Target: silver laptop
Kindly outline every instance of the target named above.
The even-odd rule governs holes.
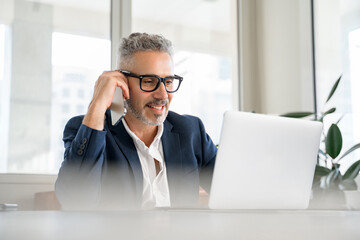
[[[308,207],[320,140],[322,123],[313,121],[241,112],[229,111],[224,114],[221,136],[213,176],[209,205],[210,209],[304,209]]]

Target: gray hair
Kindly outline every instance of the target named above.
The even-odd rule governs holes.
[[[118,66],[123,67],[130,63],[131,63],[132,58],[135,53],[141,51],[156,51],[165,52],[169,54],[172,59],[173,53],[173,46],[171,42],[162,36],[157,34],[137,33],[132,33],[126,38],[122,38],[120,44],[118,51]]]

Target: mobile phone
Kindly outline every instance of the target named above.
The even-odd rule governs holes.
[[[113,126],[117,125],[120,121],[125,115],[126,113],[126,109],[124,106],[124,101],[122,92],[121,88],[117,87],[116,87],[113,99],[110,107],[111,117],[111,121]]]

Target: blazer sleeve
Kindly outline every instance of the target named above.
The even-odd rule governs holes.
[[[100,200],[102,167],[104,160],[105,142],[107,131],[100,131],[92,129],[82,124],[83,117],[75,117],[70,119],[64,130],[63,138],[65,149],[64,160],[60,169],[55,186],[56,195],[63,209],[93,209],[97,207]]]

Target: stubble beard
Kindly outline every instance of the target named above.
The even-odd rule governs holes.
[[[158,126],[162,124],[166,118],[168,113],[168,109],[167,107],[169,102],[167,101],[169,100],[163,100],[155,99],[147,103],[146,105],[151,104],[164,104],[166,109],[165,113],[164,115],[158,114],[154,114],[155,118],[155,121],[150,120],[149,118],[145,116],[145,113],[139,110],[134,107],[136,105],[132,99],[131,97],[130,99],[126,99],[124,103],[126,109],[130,112],[138,119],[144,123],[148,125],[154,126]]]

